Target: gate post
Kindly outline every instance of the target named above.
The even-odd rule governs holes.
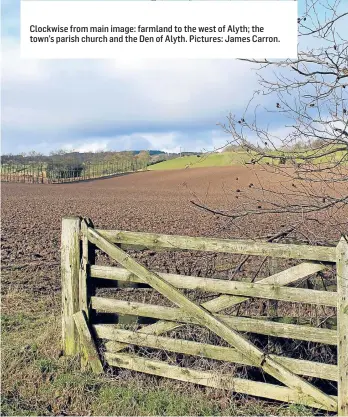
[[[89,319],[91,314],[90,298],[94,294],[95,290],[93,281],[91,281],[90,276],[90,266],[95,263],[95,246],[89,242],[88,237],[88,227],[94,227],[92,222],[89,218],[85,218],[81,220],[80,229],[81,227],[81,261],[79,275],[80,275],[79,280],[80,281],[79,288],[79,310],[84,311],[87,319]]]
[[[63,351],[65,355],[73,355],[79,353],[79,342],[78,335],[73,316],[79,309],[79,275],[81,251],[80,248],[80,225],[81,221],[79,217],[63,217],[62,222],[61,247],[61,273],[62,295],[62,333]]]
[[[337,256],[337,293],[338,297],[337,310],[338,352],[338,416],[348,416],[348,236],[342,236],[336,250]]]

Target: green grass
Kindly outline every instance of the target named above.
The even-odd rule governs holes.
[[[211,167],[216,167],[242,165],[246,162],[251,160],[253,154],[241,151],[239,152],[232,152],[211,153],[203,155],[199,157],[195,155],[180,157],[166,161],[161,162],[148,167],[149,170],[170,170],[190,168]],[[346,151],[338,151],[333,154],[312,159],[309,162],[313,164],[335,164],[338,162],[343,165],[347,165],[348,158]],[[294,151],[292,155],[296,162],[301,164],[305,162],[304,158],[319,154],[313,150],[310,150],[298,153]],[[259,163],[264,164],[279,165],[279,159],[265,158]],[[277,157],[285,155],[289,157],[289,153],[284,153],[280,151],[272,151],[270,153]]]
[[[240,165],[244,163],[249,157],[246,152],[224,152],[220,153],[213,153],[205,155],[198,157],[194,155],[190,156],[185,156],[173,159],[156,164],[148,167],[149,170],[162,170],[183,169],[187,167],[193,168],[208,167],[230,166],[235,165]]]
[[[201,416],[286,415],[314,415],[312,410],[302,406],[272,402],[245,396],[236,396],[232,392],[200,387],[195,385],[122,370],[116,374],[94,375],[88,371],[81,371],[78,359],[61,356],[61,322],[59,297],[35,296],[19,291],[9,292],[2,297],[2,381],[1,414],[5,416],[76,415],[88,415],[107,416],[118,415],[141,416],[173,416],[197,415]]]

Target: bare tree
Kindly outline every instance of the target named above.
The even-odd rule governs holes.
[[[230,114],[227,123],[222,126],[225,132],[232,136],[230,143],[242,147],[249,155],[247,164],[252,167],[260,166],[269,173],[267,181],[260,179],[244,189],[238,189],[239,198],[230,210],[220,211],[202,204],[198,201],[192,201],[196,206],[236,220],[246,216],[261,216],[267,214],[276,214],[285,215],[298,232],[305,223],[307,232],[311,230],[311,224],[316,223],[316,234],[301,232],[305,240],[317,243],[327,241],[329,229],[334,228],[337,233],[347,233],[348,229],[348,85],[348,10],[340,12],[344,6],[337,0],[307,0],[304,15],[298,18],[299,44],[298,58],[294,60],[273,61],[269,60],[246,60],[257,65],[260,89],[255,92],[243,114],[238,116]],[[260,123],[260,111],[272,116],[273,121],[279,119],[283,134],[278,134]],[[265,108],[259,103],[260,98],[270,104]],[[270,184],[270,178],[277,181],[277,188]]]

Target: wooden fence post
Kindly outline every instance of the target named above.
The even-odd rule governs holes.
[[[337,315],[338,345],[338,416],[348,416],[348,236],[346,236],[342,237],[337,247],[337,290],[338,296]]]
[[[87,319],[89,319],[91,314],[90,303],[90,297],[94,294],[95,290],[93,281],[91,281],[90,276],[90,268],[95,262],[95,245],[94,245],[88,241],[88,227],[93,227],[92,221],[88,218],[84,218],[81,222],[81,238],[82,240],[81,251],[80,281],[79,290],[79,300],[80,310],[84,311],[86,315]]]
[[[62,222],[61,247],[61,272],[62,294],[62,332],[63,350],[65,355],[73,355],[79,353],[79,342],[77,330],[73,318],[73,314],[79,311],[79,280],[80,258],[80,225],[81,221],[79,217],[63,217]]]
[[[278,315],[278,301],[276,300],[269,300],[268,304],[269,308],[268,313],[267,315],[272,318],[276,318]],[[268,266],[269,276],[271,276],[276,274],[278,270],[278,259],[273,257],[269,257],[271,258],[268,258]]]
[[[89,267],[89,256],[88,258],[89,250],[89,244],[88,240],[87,231],[88,227],[85,219],[83,219],[80,226],[81,230],[82,244],[81,251],[81,261],[79,273],[79,302],[80,310],[84,312],[87,318],[89,317],[88,283],[89,279],[89,275],[88,271]]]

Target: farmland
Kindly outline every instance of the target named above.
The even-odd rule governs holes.
[[[115,375],[96,377],[80,371],[77,363],[61,356],[60,347],[60,229],[62,216],[77,215],[91,218],[98,228],[226,238],[250,238],[256,235],[269,236],[283,228],[284,218],[270,215],[252,221],[244,219],[235,226],[228,217],[219,217],[198,209],[189,202],[194,199],[220,209],[227,209],[235,204],[236,191],[255,181],[255,173],[242,166],[140,172],[120,177],[72,184],[31,184],[9,183],[2,184],[2,249],[3,411],[3,415],[87,415],[162,415],[262,415],[266,414],[289,415],[309,415],[313,411],[301,406],[281,405],[260,400],[235,396],[209,388],[204,389],[124,371]],[[166,254],[147,251],[134,254],[145,265],[158,271],[227,278],[226,264],[238,265],[240,257],[211,254],[205,255],[187,252]],[[238,279],[247,279],[254,267],[250,263],[241,272]],[[332,231],[331,240],[338,240],[336,232]],[[257,174],[267,179],[266,175],[260,168]],[[328,313],[317,310],[317,318]],[[108,259],[100,259],[101,264]]]
[[[158,163],[149,167],[150,170],[168,170],[173,169],[192,168],[215,167],[225,166],[240,165],[247,161],[250,158],[247,152],[224,152],[220,153],[211,153],[203,154],[198,156],[194,155],[178,157],[179,158],[172,159]]]
[[[6,182],[35,183],[61,183],[88,180],[92,179],[118,175],[128,172],[133,172],[144,169],[147,164],[136,158],[122,159],[124,160],[111,162],[107,161],[101,161],[94,163],[89,162],[81,163],[77,161],[60,161],[57,163],[52,162],[22,163],[6,163],[1,165],[0,172],[1,181]]]
[[[239,166],[249,162],[256,153],[252,151],[251,152],[234,150],[235,151],[214,152],[195,155],[183,156],[171,159],[149,166],[148,169],[153,170],[169,170],[173,169],[213,167],[218,167]],[[278,158],[285,157],[292,159],[298,163],[303,163],[306,158],[313,157],[313,163],[318,164],[333,164],[338,162],[342,165],[347,165],[347,153],[343,151],[339,151],[323,156],[317,157],[319,151],[307,149],[303,151],[284,151],[265,150],[265,154],[269,156],[263,158],[261,164],[267,164],[276,165],[280,163]],[[326,151],[330,152],[330,148]]]

